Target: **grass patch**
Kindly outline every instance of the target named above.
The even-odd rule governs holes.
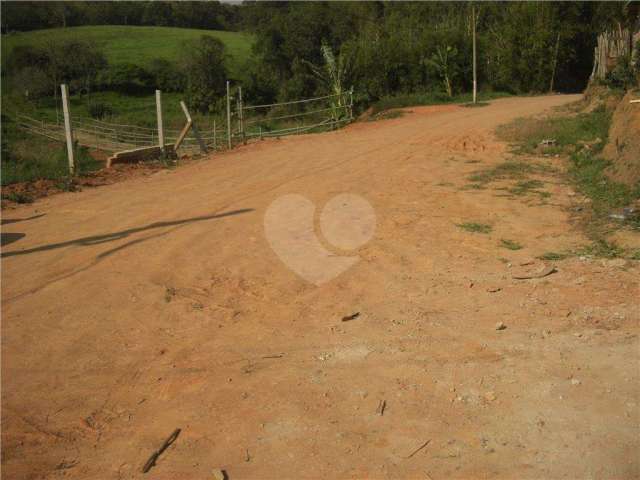
[[[10,51],[17,46],[22,45],[42,46],[52,41],[61,41],[78,39],[94,42],[104,51],[110,65],[128,63],[146,67],[153,58],[161,58],[172,61],[178,61],[182,55],[183,43],[189,40],[196,40],[204,34],[218,39],[224,43],[229,57],[226,65],[232,75],[237,75],[243,63],[250,55],[254,37],[248,33],[168,27],[100,25],[102,26],[87,26],[47,29],[2,35],[2,53],[3,63]]]
[[[538,258],[542,260],[551,261],[563,260],[571,256],[571,254],[569,253],[549,252],[547,252],[537,257]]]
[[[544,186],[544,182],[537,180],[525,180],[517,182],[515,186],[508,189],[509,193],[519,196],[527,195],[533,193],[538,195],[543,198],[548,198],[551,194],[548,192],[538,190]]]
[[[395,109],[393,110],[383,111],[377,114],[370,117],[367,121],[372,121],[385,120],[399,118],[405,115],[405,111]]]
[[[539,144],[544,139],[555,139],[555,146],[544,148],[544,152],[556,152],[569,156],[568,177],[578,191],[590,199],[589,206],[581,216],[580,221],[587,235],[593,243],[585,250],[585,254],[609,258],[624,255],[623,250],[605,240],[610,231],[623,225],[640,230],[640,218],[632,216],[614,226],[608,217],[611,213],[640,199],[640,184],[633,187],[610,180],[605,173],[610,163],[601,157],[601,152],[607,141],[612,114],[603,106],[588,113],[572,114],[541,119],[519,119],[511,124],[498,129],[498,134],[504,139],[515,142],[515,153],[531,154],[539,151]],[[519,182],[510,192],[514,194],[523,194],[533,191],[541,195],[547,193],[538,191],[539,186],[530,182]],[[499,175],[493,172],[471,176],[470,181],[487,181]]]
[[[470,108],[484,107],[490,105],[490,103],[488,102],[478,102],[474,104],[473,102],[469,102],[471,103],[466,103],[462,105],[463,107]]]
[[[8,118],[2,115],[2,145],[1,182],[3,186],[15,183],[45,179],[59,180],[67,178],[69,174],[67,153],[65,144],[39,136],[30,134],[17,130],[15,124]],[[96,170],[102,167],[103,163],[93,158],[85,147],[76,147],[75,152],[75,157],[77,173],[82,174]],[[24,204],[18,199],[5,198]]]
[[[499,165],[489,169],[477,172],[468,177],[469,181],[477,183],[488,183],[499,180],[504,179],[524,178],[528,174],[534,172],[534,166],[530,163],[518,160],[509,160]]]
[[[555,145],[545,148],[546,153],[557,153],[566,152],[568,147],[574,147],[581,142],[593,142],[592,148],[600,152],[606,140],[611,119],[611,114],[603,106],[589,113],[584,113],[572,116],[553,117],[542,119],[534,119],[530,118],[520,119],[497,129],[497,134],[505,140],[516,143],[516,153],[537,153],[539,144],[544,140],[549,139],[555,140]],[[594,141],[600,139],[599,143]]]
[[[507,249],[512,250],[519,250],[523,248],[523,246],[517,242],[512,240],[505,239],[501,239],[500,242],[500,246]]]
[[[620,258],[625,256],[627,252],[622,248],[613,242],[609,242],[603,239],[598,239],[591,244],[578,250],[575,254],[607,258],[611,259],[614,258]]]
[[[563,260],[570,257],[577,256],[584,256],[610,259],[617,258],[626,258],[640,260],[640,250],[634,250],[628,251],[614,243],[601,239],[597,239],[589,244],[575,250],[563,252],[547,252],[537,257],[542,260],[552,261]]]
[[[471,183],[467,184],[465,188],[472,189],[483,189],[490,183],[501,180],[519,180],[514,186],[502,189],[513,195],[523,196],[529,194],[536,194],[543,198],[550,197],[549,193],[544,191],[538,190],[544,186],[544,182],[534,179],[527,179],[528,175],[536,173],[547,173],[555,170],[550,166],[538,163],[527,162],[520,160],[510,160],[491,168],[476,172],[467,178]]]
[[[492,226],[486,224],[470,222],[465,222],[467,223],[457,224],[457,226],[465,230],[470,232],[487,234],[492,231]]]
[[[20,204],[28,204],[33,203],[34,199],[29,195],[23,192],[12,192],[8,193],[2,193],[2,199],[8,200]]]
[[[421,93],[406,94],[384,97],[376,102],[372,106],[372,114],[374,115],[382,111],[413,106],[458,103],[462,103],[467,104],[472,101],[472,93],[467,93],[448,97],[444,92],[427,92]],[[510,96],[511,94],[504,92],[486,92],[481,95],[486,100]]]

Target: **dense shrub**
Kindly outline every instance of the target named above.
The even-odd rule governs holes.
[[[186,85],[186,75],[179,69],[177,64],[171,62],[165,59],[156,58],[152,60],[148,69],[149,74],[153,79],[155,88],[157,88],[167,92],[179,92],[184,90]]]
[[[125,93],[134,93],[149,89],[153,83],[153,77],[146,69],[134,64],[125,63],[121,64],[116,64],[101,72],[101,76],[100,81],[102,88],[109,89]]]
[[[93,102],[88,105],[88,111],[90,116],[95,119],[102,119],[108,116],[113,114],[113,109],[109,104],[102,102]]]
[[[213,111],[218,100],[225,94],[227,74],[225,66],[225,48],[223,43],[218,39],[208,36],[202,36],[199,41],[187,42],[184,49],[185,53],[184,70],[187,76],[186,91],[187,101],[191,107],[203,113]]]
[[[640,64],[632,65],[630,57],[622,57],[618,59],[616,66],[608,73],[604,83],[613,88],[619,88],[626,89],[638,86],[638,76],[640,72]]]

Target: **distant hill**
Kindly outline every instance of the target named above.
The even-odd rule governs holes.
[[[118,26],[83,26],[40,30],[2,35],[2,54],[3,62],[9,52],[17,45],[36,45],[45,43],[50,40],[79,39],[94,41],[103,49],[110,64],[129,63],[145,66],[154,58],[163,58],[174,61],[179,58],[183,42],[187,40],[197,39],[202,35],[207,35],[220,39],[225,45],[230,58],[227,66],[233,75],[250,54],[253,37],[249,34],[237,32],[176,28],[172,27]]]

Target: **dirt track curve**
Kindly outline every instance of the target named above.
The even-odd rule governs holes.
[[[577,95],[501,99],[484,108],[422,107],[394,120],[356,123],[340,131],[261,142],[181,168],[100,188],[54,196],[4,214],[2,268],[2,468],[5,478],[150,479],[210,479],[214,469],[224,469],[230,479],[265,479],[638,478],[640,472],[638,353],[639,263],[572,258],[554,263],[558,272],[540,279],[514,280],[512,273],[540,254],[582,245],[587,241],[569,222],[570,188],[558,177],[546,180],[547,202],[502,195],[498,189],[464,189],[470,174],[509,159],[508,147],[492,135],[497,125],[578,99]],[[285,194],[302,194],[320,208],[340,192],[359,195],[372,205],[377,221],[374,237],[355,251],[361,260],[336,278],[317,286],[302,280],[281,261],[265,238],[264,216],[270,204]],[[148,458],[178,426],[183,431],[147,475],[139,472]],[[490,224],[492,233],[471,233],[456,226],[464,221]],[[519,242],[524,248],[515,252],[498,246],[502,238]],[[340,319],[357,311],[361,316],[344,323]],[[384,400],[384,413],[375,412]]]

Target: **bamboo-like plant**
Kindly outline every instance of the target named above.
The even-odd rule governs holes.
[[[336,57],[329,45],[322,43],[321,50],[324,62],[322,66],[315,65],[310,62],[305,62],[309,66],[316,77],[324,84],[328,91],[332,92],[335,96],[331,101],[333,119],[338,120],[340,110],[344,108],[346,104],[344,97],[345,93],[343,83],[347,74],[350,62],[346,54],[342,52]]]
[[[427,63],[433,66],[438,72],[442,79],[446,93],[449,97],[453,97],[452,84],[452,78],[455,74],[455,66],[453,63],[453,59],[457,54],[457,49],[453,47],[449,46],[444,47],[438,46],[435,52],[430,59],[427,60]]]

